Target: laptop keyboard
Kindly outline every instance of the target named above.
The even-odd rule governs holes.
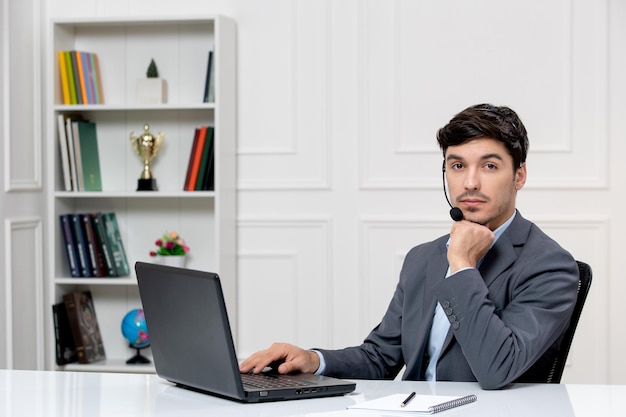
[[[286,375],[264,374],[241,374],[241,378],[245,389],[251,390],[266,389],[278,389],[283,388],[304,387],[309,386],[314,384],[307,382],[293,379]]]

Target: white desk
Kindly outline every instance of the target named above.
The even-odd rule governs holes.
[[[419,394],[464,395],[473,393],[478,396],[477,402],[438,414],[442,416],[567,417],[626,417],[626,385],[577,385],[519,384],[499,391],[482,391],[476,383],[446,383],[375,381],[357,381],[356,392],[348,396],[258,404],[242,404],[178,388],[155,375],[71,372],[17,371],[0,370],[0,416],[47,416],[79,417],[132,416],[170,416],[174,417],[203,416],[280,417],[285,416],[336,417],[342,416],[355,417],[378,415],[371,412],[367,414],[346,410],[347,405],[389,394],[415,391]]]

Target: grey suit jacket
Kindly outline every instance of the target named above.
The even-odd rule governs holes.
[[[382,321],[371,332],[361,345],[338,350],[321,350],[326,362],[325,375],[347,378],[372,379],[392,379],[406,363],[403,379],[422,380],[428,362],[427,348],[436,302],[441,303],[451,323],[437,367],[437,380],[478,381],[483,389],[498,389],[512,382],[545,382],[549,365],[560,346],[561,338],[568,324],[576,300],[578,280],[578,268],[572,256],[532,223],[525,219],[518,212],[510,226],[485,256],[480,268],[465,270],[445,279],[448,265],[446,253],[447,235],[431,242],[414,247],[406,256],[395,292]]]

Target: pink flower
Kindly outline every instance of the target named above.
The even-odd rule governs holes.
[[[160,239],[155,240],[155,245],[158,246],[156,250],[150,252],[150,256],[179,256],[184,255],[191,250],[186,244],[185,240],[179,236],[177,232],[165,232]]]

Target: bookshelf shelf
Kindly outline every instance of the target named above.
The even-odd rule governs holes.
[[[186,267],[220,273],[228,304],[234,307],[236,290],[236,164],[236,116],[235,22],[224,16],[194,16],[177,18],[95,18],[57,19],[51,21],[47,59],[46,127],[47,225],[46,309],[50,315],[46,332],[46,368],[73,371],[154,372],[153,366],[126,365],[125,360],[135,354],[120,332],[120,322],[128,311],[141,306],[134,269],[135,261],[151,262],[149,252],[155,249],[154,243],[164,232],[177,231],[191,249],[187,257]],[[70,275],[59,216],[68,213],[115,212],[131,273],[123,277],[77,278]],[[63,294],[75,290],[91,290],[108,360],[90,364],[56,365],[55,340],[51,305],[61,302]],[[102,191],[65,191],[59,146],[58,119],[60,115],[83,118],[96,124]],[[97,54],[100,67],[104,104],[68,105],[63,103],[57,51],[80,50]],[[195,130],[201,126],[212,126],[214,130],[214,191],[183,191]],[[143,164],[131,147],[130,132],[141,134],[144,124],[149,124],[151,134],[165,133],[164,145],[152,162],[152,170],[157,181],[158,191],[135,191]],[[159,74],[167,82],[168,98],[165,104],[139,104],[135,96],[135,81],[144,76],[151,58],[157,63]],[[213,53],[215,102],[203,102],[209,50]]]
[[[143,111],[147,110],[152,111],[168,111],[191,110],[211,110],[215,109],[215,103],[190,103],[188,104],[156,104],[152,105],[140,104],[133,104],[129,105],[119,104],[99,104],[77,105],[63,105],[59,104],[54,106],[55,111],[64,112],[91,111],[96,112],[100,111],[104,112],[109,111],[126,111],[130,112],[135,111]]]
[[[57,191],[54,196],[59,199],[108,199],[112,198],[123,199],[211,199],[215,198],[215,191],[181,191],[159,192],[145,192],[125,191],[113,192],[115,191],[99,192],[71,192]]]
[[[114,360],[107,360],[100,362],[96,362],[89,364],[69,364],[58,368],[67,371],[77,371],[100,372],[132,373],[155,373],[154,365],[152,363],[148,364],[143,364],[127,365],[123,359],[118,359]],[[147,352],[142,352],[142,355],[147,356]]]
[[[137,286],[137,281],[134,275],[131,277],[119,277],[95,278],[91,277],[87,278],[59,277],[55,278],[54,283],[59,286],[75,286],[80,285],[87,286],[110,285],[114,286],[118,285],[123,286],[128,285],[133,286]]]
[[[205,25],[212,22],[223,21],[228,18],[218,15],[192,15],[185,16],[181,15],[176,17],[166,16],[143,16],[121,17],[89,17],[61,18],[55,19],[55,23],[61,25],[67,25],[78,28],[82,27],[93,28],[99,27],[112,28],[119,30],[120,27],[126,27],[131,26],[135,27],[142,26],[153,28],[157,25],[176,25],[183,24],[192,25],[194,24]]]

